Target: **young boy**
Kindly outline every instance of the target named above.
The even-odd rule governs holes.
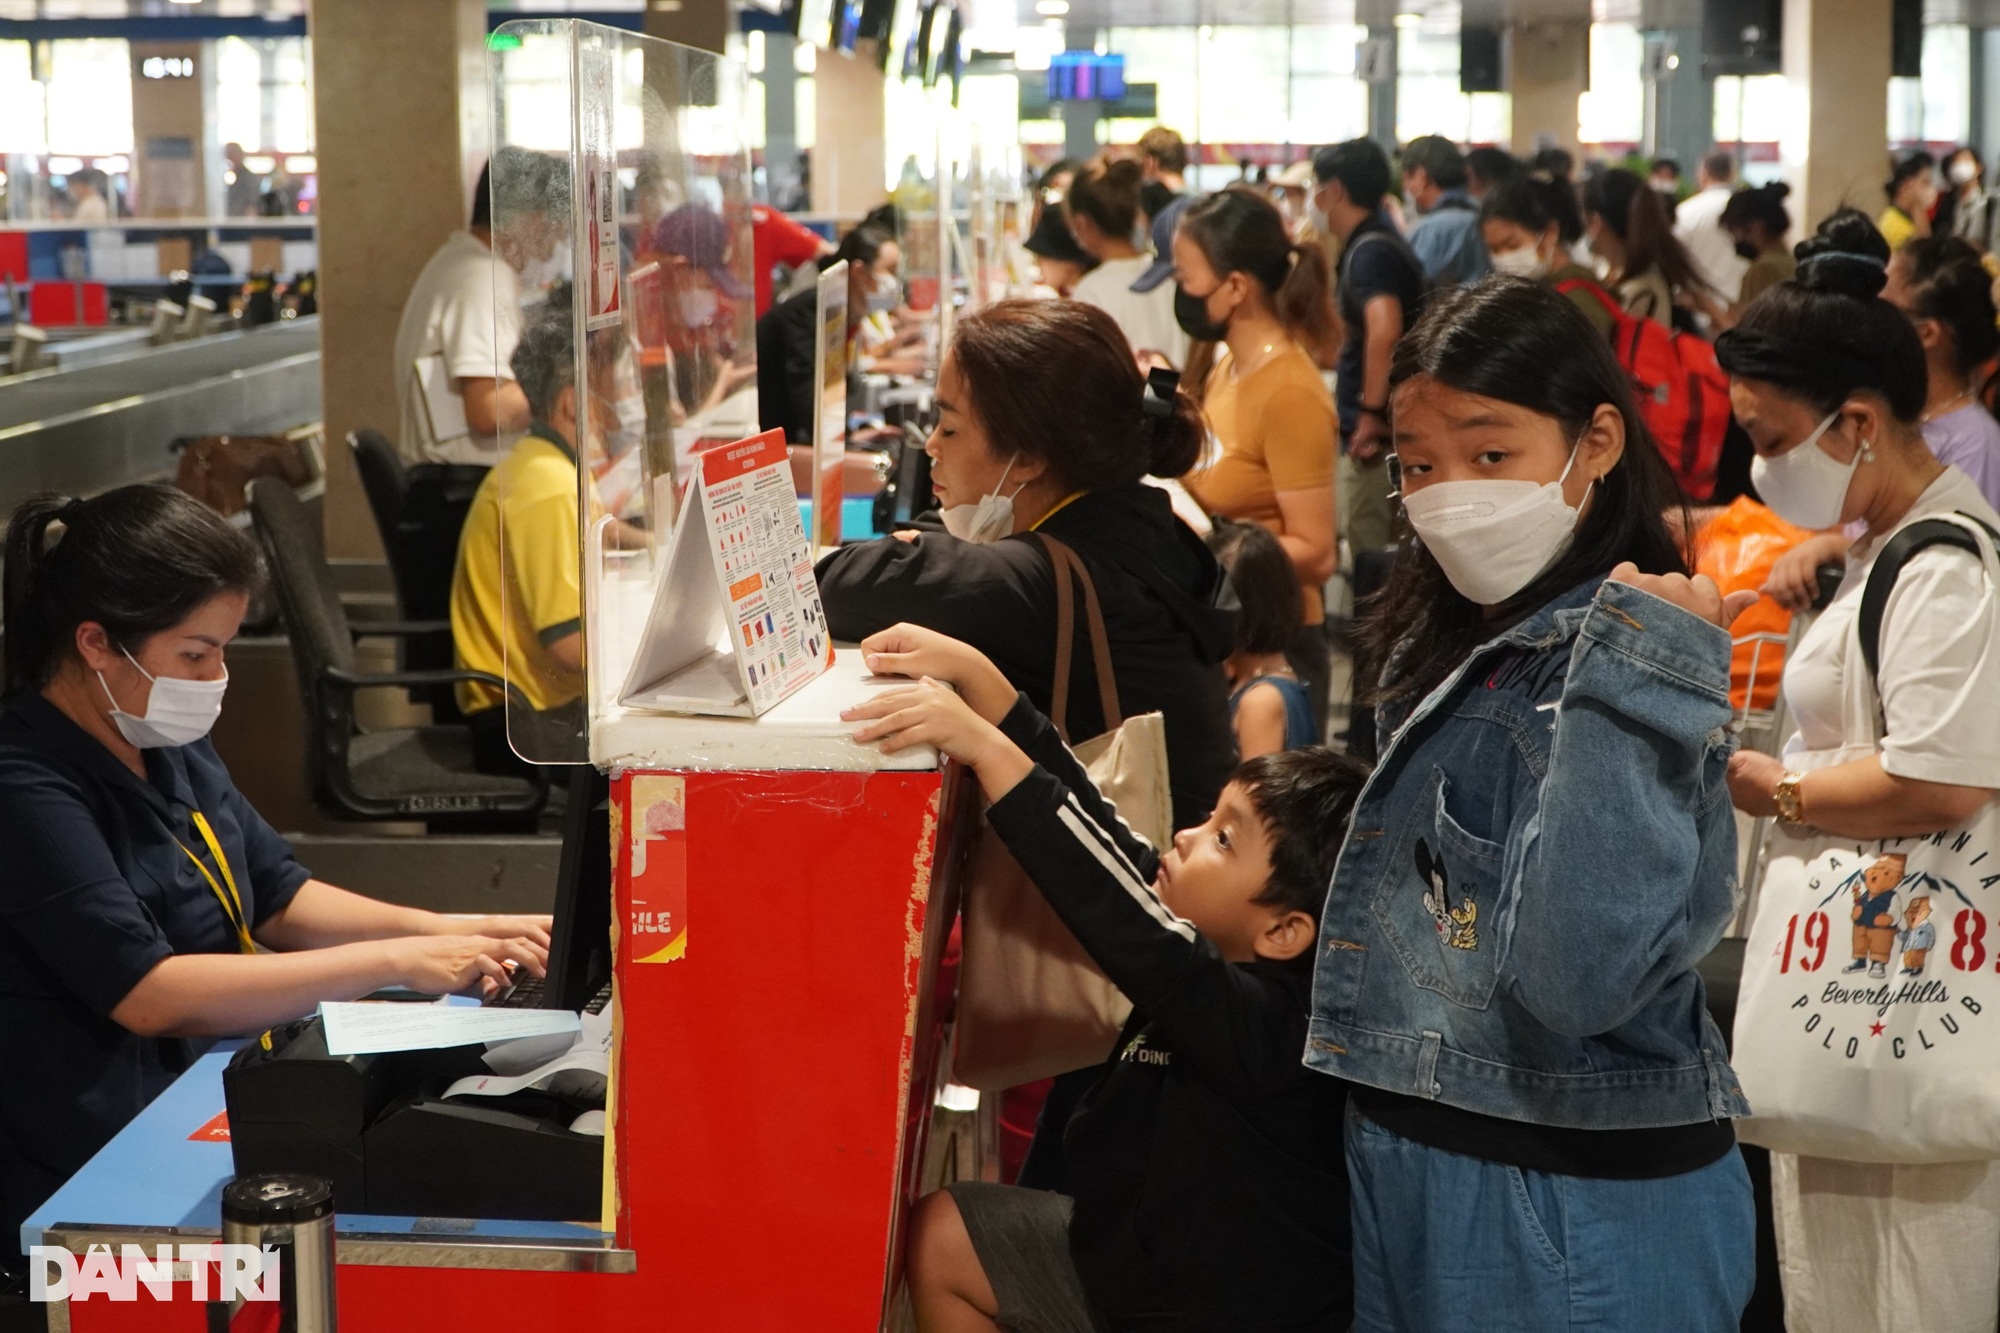
[[[930,631],[900,625],[863,643],[871,671],[921,678],[848,711],[858,738],[892,751],[926,743],[973,769],[990,803],[989,822],[1094,960],[1133,1002],[1134,1011],[1098,1082],[1069,1123],[1063,1142],[1077,1197],[978,1183],[957,1183],[921,1203],[913,1227],[907,1273],[920,1333],[1003,1328],[1048,1333],[1136,1330],[1298,1331],[1345,1330],[1352,1312],[1348,1191],[1341,1137],[1345,1085],[1302,1067],[1317,920],[1365,767],[1321,748],[1266,755],[1239,767],[1205,825],[1179,833],[1164,857],[1133,835],[1044,719],[977,650]]]

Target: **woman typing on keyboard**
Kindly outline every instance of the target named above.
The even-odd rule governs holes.
[[[320,1001],[352,999],[386,987],[492,995],[515,969],[540,974],[547,958],[548,918],[454,918],[380,903],[314,880],[239,791],[207,738],[229,682],[223,653],[241,624],[259,569],[250,539],[194,500],[165,486],[128,486],[89,500],[32,498],[15,513],[6,533],[4,606],[6,697],[0,712],[0,1069],[0,1269],[15,1267],[20,1222],[190,1064],[201,1038],[252,1033],[312,1011]]]

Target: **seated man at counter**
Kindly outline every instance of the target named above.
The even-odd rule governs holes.
[[[457,666],[504,678],[519,691],[536,715],[538,735],[527,744],[534,759],[581,762],[584,719],[577,447],[585,414],[600,434],[616,429],[617,342],[611,339],[590,339],[590,382],[580,390],[575,381],[572,313],[566,303],[547,309],[523,331],[510,367],[533,412],[528,432],[479,486],[460,541],[450,603]],[[496,686],[470,681],[457,685],[458,701],[472,732],[476,764],[485,772],[518,773],[523,766],[508,738],[506,694]]]
[[[494,990],[512,962],[543,971],[549,918],[453,918],[377,902],[315,880],[234,783],[207,736],[222,708],[229,679],[224,659],[260,575],[252,540],[191,497],[163,485],[135,485],[83,501],[50,494],[29,499],[13,514],[5,542],[5,703],[0,716],[0,1050],[0,1304],[21,1279],[18,1234],[22,1221],[195,1061],[208,1037],[251,1034],[312,1012],[322,1000],[350,1000],[392,985],[432,993]]]

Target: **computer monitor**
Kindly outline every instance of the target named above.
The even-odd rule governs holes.
[[[610,839],[610,797],[608,777],[591,765],[579,765],[570,772],[546,980],[536,1007],[580,1011],[587,1007],[612,976],[611,938],[612,866]]]

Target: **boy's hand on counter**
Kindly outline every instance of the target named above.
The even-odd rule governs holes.
[[[910,687],[888,691],[841,713],[844,720],[862,723],[854,732],[856,742],[879,743],[885,753],[895,753],[914,745],[927,744],[974,769],[989,800],[998,800],[1034,768],[1031,760],[990,722],[981,717],[961,696],[941,681],[927,677]]]
[[[899,624],[863,640],[864,663],[874,674],[929,678],[951,684],[977,717],[997,726],[1012,708],[1018,696],[1013,686],[988,658],[971,646],[930,629],[906,623]]]

